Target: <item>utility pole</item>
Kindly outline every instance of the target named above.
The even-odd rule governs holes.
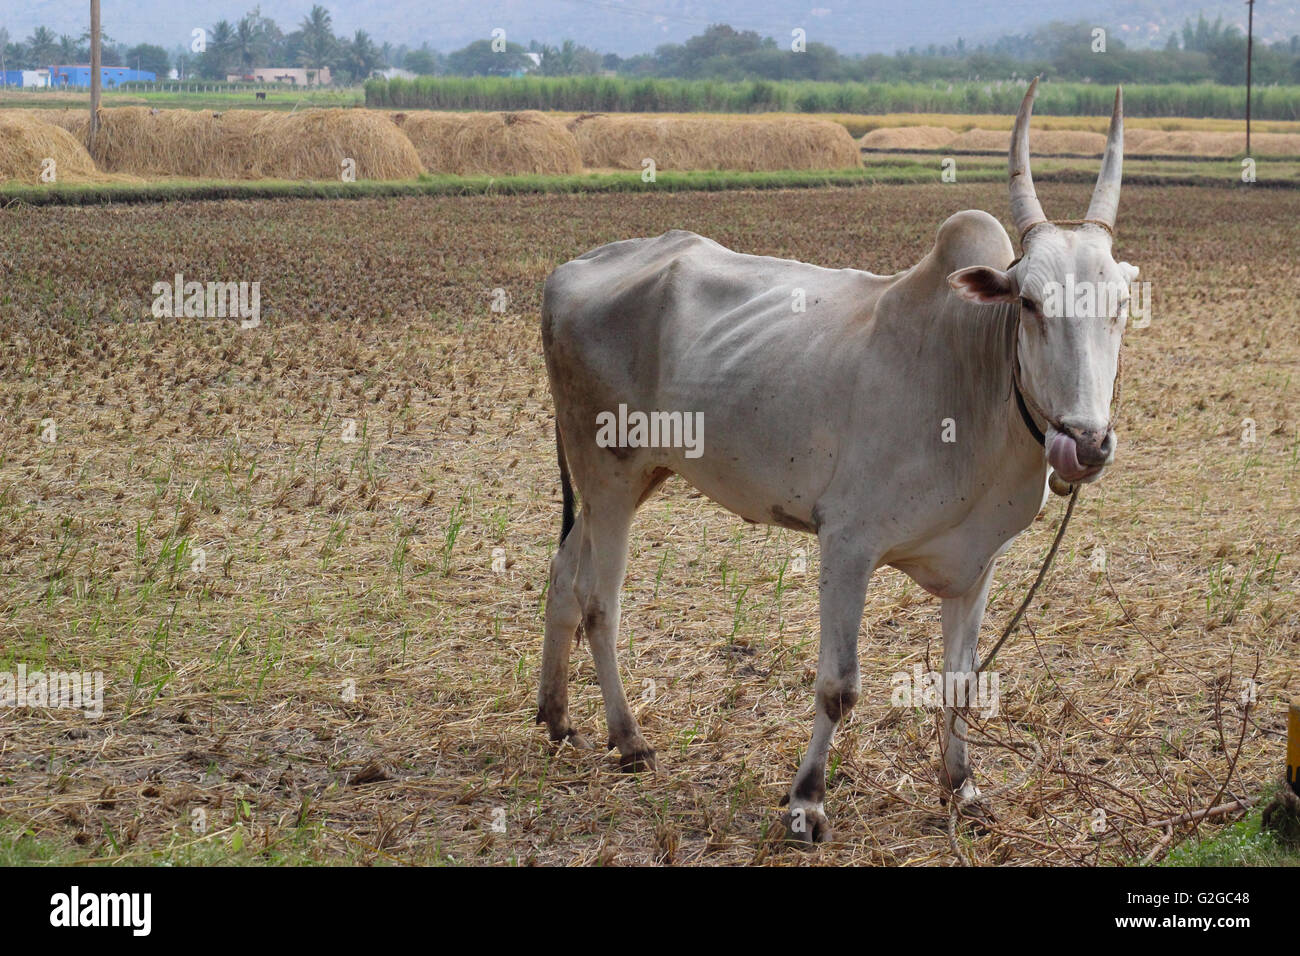
[[[1246,155],[1250,157],[1251,125],[1252,73],[1253,33],[1253,9],[1255,0],[1246,0],[1248,11],[1247,75],[1246,124]]]
[[[91,52],[90,77],[91,87],[89,137],[89,145],[93,154],[94,143],[99,127],[99,111],[101,90],[101,60],[100,37],[101,32],[100,11],[100,0],[91,0],[90,48]]]

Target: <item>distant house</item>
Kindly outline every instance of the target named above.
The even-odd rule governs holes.
[[[49,85],[55,87],[75,87],[82,88],[91,86],[91,67],[87,65],[59,65],[48,67]],[[156,82],[156,73],[122,67],[100,67],[101,87],[110,88],[128,82]]]
[[[231,82],[281,83],[292,86],[331,85],[331,71],[328,67],[316,68],[265,67],[254,69],[242,74],[229,74],[226,79]]]
[[[50,86],[50,76],[48,70],[9,70],[0,75],[0,85],[11,87],[30,88],[38,88]]]
[[[372,77],[381,78],[389,80],[394,79],[403,79],[408,80],[416,78],[418,74],[406,69],[392,67],[379,70],[372,71]]]

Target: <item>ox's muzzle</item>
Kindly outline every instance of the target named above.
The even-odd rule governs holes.
[[[1094,481],[1104,468],[1113,462],[1117,441],[1114,431],[1109,427],[1098,429],[1078,428],[1062,423],[1060,430],[1052,428],[1045,444],[1049,463],[1058,475],[1066,481],[1072,483]]]

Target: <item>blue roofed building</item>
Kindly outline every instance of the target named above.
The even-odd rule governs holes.
[[[49,67],[50,83],[51,87],[89,87],[91,83],[91,67],[87,65],[57,65]],[[156,82],[156,74],[152,71],[144,71],[123,67],[105,66],[100,69],[102,87],[107,89],[129,82]]]
[[[49,70],[42,69],[40,70],[7,70],[0,74],[0,84],[7,87],[34,88],[49,86]]]

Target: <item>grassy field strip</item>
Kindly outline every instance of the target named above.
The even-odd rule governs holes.
[[[1014,113],[982,114],[900,112],[887,114],[817,113],[815,117],[841,123],[855,138],[879,128],[922,126],[940,126],[963,132],[973,129],[1002,130],[1010,131],[1014,122]],[[1126,115],[1125,126],[1129,129],[1149,129],[1163,131],[1245,132],[1245,119],[1205,117],[1134,117]],[[1106,133],[1110,116],[1104,113],[1093,116],[1066,116],[1040,115],[1036,107],[1033,122],[1035,130],[1075,130]],[[721,122],[744,118],[753,118],[756,114],[716,113],[647,112],[636,114],[649,118],[707,118]],[[1262,133],[1300,133],[1300,120],[1261,120],[1257,118],[1252,123],[1252,131]],[[786,112],[757,113],[763,119],[806,118],[811,114]],[[560,111],[553,114],[567,118],[583,115],[582,111]]]
[[[839,83],[804,81],[750,82],[616,77],[443,77],[366,81],[365,98],[367,106],[421,109],[524,109],[620,112],[841,113],[985,113],[1014,115],[1024,93],[1024,82],[974,81],[947,83]],[[1155,118],[1181,116],[1235,118],[1245,115],[1246,87],[1200,84],[1125,84],[1126,116]],[[1039,92],[1036,115],[1106,116],[1110,113],[1114,88],[1109,84],[1052,81]],[[1300,86],[1256,87],[1252,98],[1255,114],[1259,119],[1300,120]]]
[[[121,92],[105,91],[102,96],[103,107],[134,106],[147,106],[159,108],[222,109],[292,110],[313,107],[364,107],[364,95],[359,88],[322,90],[269,90],[265,100],[257,100],[253,92]],[[56,90],[40,91],[24,91],[8,88],[0,92],[0,108],[53,109],[81,108],[89,110],[89,93]]]
[[[1001,113],[904,112],[880,113],[767,111],[762,113],[650,111],[636,113],[645,118],[704,118],[713,120],[807,118],[811,115],[844,125],[855,138],[878,128],[918,126],[943,126],[961,133],[971,129],[1011,130],[1015,110]],[[103,93],[104,108],[138,105],[161,108],[287,110],[307,108],[366,106],[361,90],[356,89],[306,92],[269,92],[266,101],[257,101],[251,93]],[[1169,116],[1149,117],[1125,115],[1126,128],[1168,131],[1245,132],[1245,118]],[[0,108],[51,109],[89,109],[88,94],[68,92],[42,92],[7,90],[0,93]],[[1041,130],[1078,130],[1105,133],[1109,119],[1108,109],[1093,115],[1052,115],[1035,108],[1034,127]],[[1300,133],[1300,120],[1264,119],[1255,116],[1251,130],[1261,133]],[[591,112],[587,110],[559,109],[542,111],[566,120]],[[370,104],[369,109],[398,112],[404,108]]]
[[[644,183],[636,172],[607,172],[565,176],[428,176],[412,181],[314,182],[264,180],[252,182],[171,179],[152,182],[34,186],[22,184],[0,184],[0,204],[51,205],[81,205],[149,203],[185,200],[266,199],[358,199],[382,197],[504,195],[559,193],[634,193],[739,190],[802,189],[900,184],[923,184],[939,180],[939,154],[876,162],[860,170],[764,172],[713,171],[659,172],[655,183]],[[1229,188],[1241,187],[1239,163],[1229,160],[1183,161],[1129,161],[1125,173],[1125,183],[1147,185],[1188,185]],[[1035,161],[1035,178],[1045,182],[1093,182],[1096,176],[1095,159],[1046,158]],[[1261,164],[1256,189],[1300,189],[1300,160]],[[1005,164],[998,159],[979,157],[980,162],[959,164],[958,179],[963,182],[993,182],[1005,177]]]
[[[898,156],[925,159],[931,157],[956,156],[1004,158],[1006,151],[937,148],[933,149],[914,148],[903,150],[860,147],[860,152],[865,156]],[[1130,168],[1139,163],[1186,163],[1197,164],[1229,162],[1235,164],[1239,172],[1241,157],[1226,158],[1219,156],[1198,156],[1167,154],[1152,154],[1139,157],[1129,156],[1125,158],[1126,167]],[[1099,162],[1101,156],[1094,154],[1068,153],[1054,153],[1049,155],[1035,154],[1034,159],[1035,169],[1039,163],[1056,159],[1087,160]],[[1252,157],[1258,162],[1294,164],[1300,163],[1300,158],[1292,156],[1271,156],[1256,154]]]

